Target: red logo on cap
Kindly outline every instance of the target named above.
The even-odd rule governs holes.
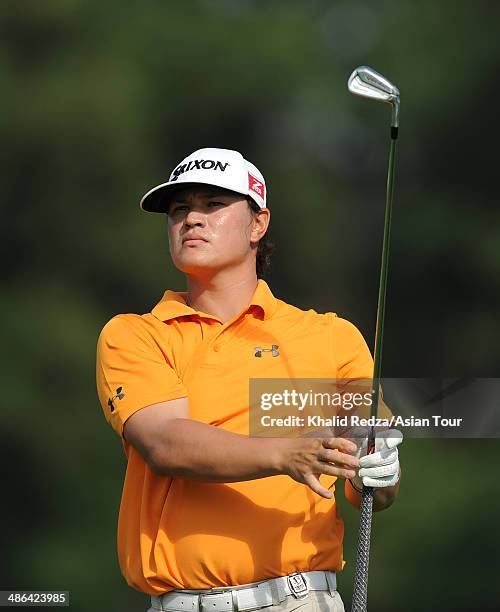
[[[249,191],[253,191],[263,199],[265,198],[265,185],[263,181],[259,180],[255,177],[252,174],[248,173],[249,183]]]

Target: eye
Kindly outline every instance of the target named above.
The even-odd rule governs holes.
[[[225,203],[218,201],[209,201],[207,205],[209,206],[207,207],[225,206]]]
[[[186,205],[184,204],[172,204],[169,210],[170,215],[174,214],[178,214],[186,211],[190,208]]]

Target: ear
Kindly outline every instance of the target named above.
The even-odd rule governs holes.
[[[263,208],[258,211],[253,213],[253,223],[251,233],[251,242],[258,242],[265,234],[268,228],[270,220],[270,212],[268,208]]]

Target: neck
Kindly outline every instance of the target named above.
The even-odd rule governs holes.
[[[243,310],[249,304],[257,286],[257,278],[256,274],[237,277],[219,274],[207,280],[188,276],[188,303],[193,308],[217,317],[224,323]]]

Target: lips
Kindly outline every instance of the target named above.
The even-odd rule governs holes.
[[[182,244],[184,244],[188,242],[194,244],[198,242],[208,242],[208,240],[201,236],[196,234],[186,234],[182,239]]]

